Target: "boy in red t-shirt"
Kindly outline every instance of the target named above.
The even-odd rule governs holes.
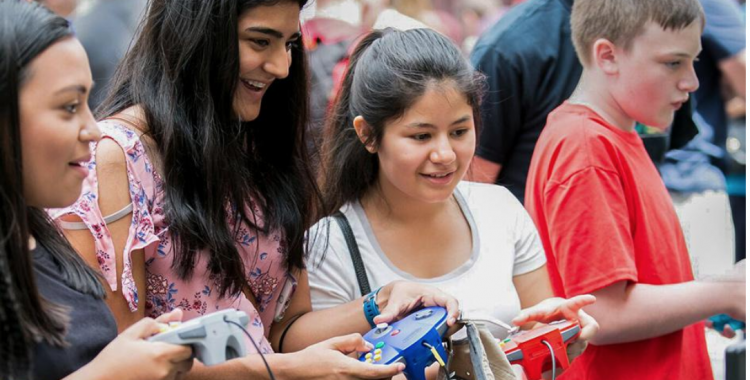
[[[565,373],[565,379],[712,379],[702,320],[714,314],[727,313],[741,320],[745,319],[745,271],[731,282],[694,282],[684,237],[668,193],[635,130],[635,122],[667,129],[675,112],[699,86],[692,63],[700,51],[704,16],[698,0],[575,0],[571,22],[574,45],[584,68],[579,85],[569,100],[551,113],[535,148],[526,189],[526,205],[539,230],[547,254],[549,270],[555,294],[564,297],[590,293],[597,297],[597,302],[586,310],[599,321],[601,329],[588,348]]]

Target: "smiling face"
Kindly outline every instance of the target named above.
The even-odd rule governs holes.
[[[474,154],[476,138],[472,107],[468,103],[465,95],[458,91],[452,82],[443,82],[431,86],[401,117],[386,124],[382,138],[376,149],[368,148],[377,152],[380,167],[378,177],[380,188],[387,200],[393,197],[408,198],[419,201],[431,203],[444,201],[450,198],[454,189],[463,177]]]
[[[300,36],[299,25],[300,6],[295,2],[285,1],[272,6],[257,6],[246,11],[239,17],[238,24],[240,65],[239,70],[239,81],[234,99],[234,110],[239,119],[243,121],[252,121],[258,117],[263,96],[274,80],[286,78],[289,74],[289,69],[292,63],[291,49],[293,44],[299,43]]]
[[[697,90],[699,84],[693,66],[693,62],[701,51],[701,24],[696,21],[681,30],[665,30],[655,22],[648,22],[644,32],[633,40],[628,50],[617,47],[617,75],[612,87],[612,93],[619,106],[620,111],[630,119],[658,128],[667,128],[673,121],[674,113],[689,98],[689,93]]]
[[[89,143],[100,139],[100,134],[87,103],[92,81],[88,60],[84,49],[76,39],[66,38],[53,44],[33,60],[28,67],[28,76],[20,88],[19,101],[24,186],[24,195],[29,205],[46,208],[64,207],[73,203],[80,195],[82,183],[88,172],[87,164],[91,157]]]

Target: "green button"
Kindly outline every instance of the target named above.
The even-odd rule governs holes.
[[[503,342],[506,343],[508,343],[512,340],[510,338],[506,338]]]
[[[376,349],[380,349],[380,348],[384,347],[385,343],[381,341],[382,342],[378,342],[375,347]]]

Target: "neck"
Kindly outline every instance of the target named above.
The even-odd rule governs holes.
[[[35,249],[37,245],[36,241],[34,237],[30,235],[29,238],[28,243],[28,247],[29,251],[33,250]]]
[[[632,132],[635,128],[635,120],[629,117],[621,107],[608,89],[609,84],[606,77],[591,72],[584,68],[581,78],[576,88],[568,101],[572,104],[584,105],[590,108],[610,124],[626,132]]]
[[[447,208],[452,207],[457,202],[453,196],[442,202],[425,202],[411,198],[402,193],[400,194],[392,194],[395,190],[391,191],[384,189],[380,186],[376,185],[362,198],[361,203],[368,217],[375,217],[379,219],[401,224],[422,223],[436,218],[443,214]]]

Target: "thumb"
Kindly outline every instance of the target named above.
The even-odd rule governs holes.
[[[159,324],[151,318],[144,318],[139,321],[128,328],[119,335],[124,337],[128,337],[134,339],[144,339],[149,337],[159,332],[160,328]]]
[[[355,333],[330,339],[324,342],[328,348],[347,354],[354,352],[364,352],[372,350],[373,346],[368,342],[359,334]]]
[[[383,309],[380,314],[373,319],[374,323],[391,323],[398,318],[406,316],[403,314],[405,314],[416,309],[419,305],[423,305],[424,301],[422,297],[417,297],[410,300],[402,300],[395,298],[390,299],[387,305]]]
[[[156,318],[156,322],[162,323],[177,322],[181,322],[183,317],[183,313],[182,309],[178,308],[176,308],[171,311],[167,313],[163,314]]]

